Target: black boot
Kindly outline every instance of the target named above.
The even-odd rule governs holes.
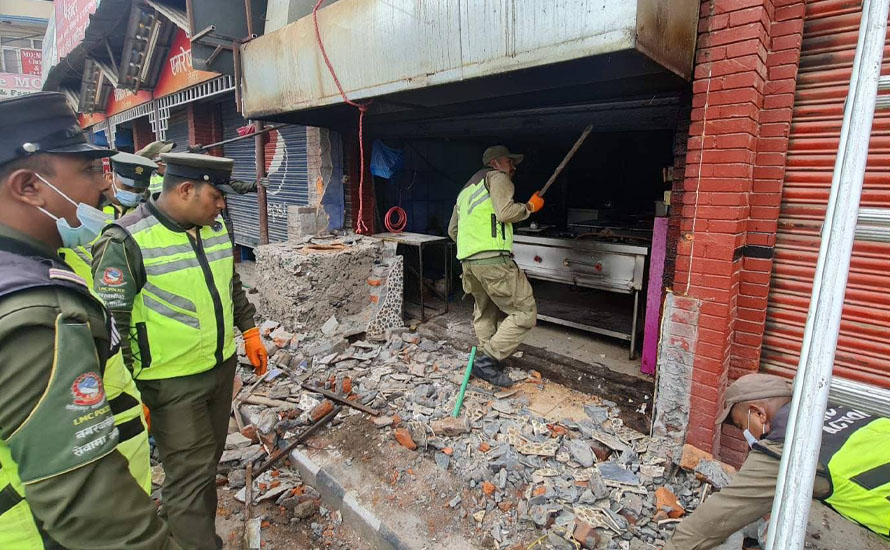
[[[512,380],[503,370],[503,368],[498,361],[481,352],[476,355],[472,369],[471,374],[494,385],[505,387],[510,387],[514,384]]]

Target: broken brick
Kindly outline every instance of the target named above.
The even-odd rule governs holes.
[[[441,451],[446,455],[453,455],[453,448],[451,447],[446,447]]]
[[[352,391],[352,381],[350,377],[344,377],[342,381],[342,395],[349,395]]]
[[[593,526],[582,520],[576,519],[572,536],[577,541],[585,548],[597,548],[599,545],[600,537]]]
[[[327,399],[325,399],[313,408],[310,413],[310,418],[313,423],[316,422],[331,412],[334,408],[333,402]]]
[[[438,434],[452,437],[468,433],[470,430],[469,424],[466,418],[462,417],[449,417],[451,416],[431,422],[430,426],[435,433]]]
[[[512,509],[513,503],[510,501],[503,501],[498,504],[498,508],[504,513],[509,512],[510,509]]]
[[[408,430],[404,428],[397,428],[394,432],[394,436],[397,441],[403,446],[411,450],[416,450],[417,446]]]
[[[494,493],[496,488],[495,485],[489,482],[486,481],[482,483],[482,490],[484,494],[489,496],[493,494]]]
[[[255,443],[259,442],[256,428],[253,424],[248,424],[240,431],[241,435]]]
[[[535,488],[532,493],[533,496],[538,496],[543,495],[547,493],[547,487],[542,485]]]
[[[681,456],[680,467],[688,471],[694,471],[700,461],[705,459],[709,460],[713,460],[713,455],[694,446],[688,443],[683,446],[682,458]]]
[[[479,451],[484,453],[488,452],[491,448],[490,444],[487,444],[489,443],[482,441],[478,447]]]
[[[676,496],[671,490],[666,487],[660,487],[655,491],[656,503],[656,509],[666,511],[669,518],[676,519],[685,515],[685,510],[679,502]]]

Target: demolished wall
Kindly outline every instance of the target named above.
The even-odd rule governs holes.
[[[353,235],[336,238],[308,238],[298,242],[275,243],[256,248],[256,288],[259,294],[258,311],[263,318],[274,320],[290,332],[317,333],[338,333],[346,336],[365,332],[374,320],[374,333],[402,324],[402,258],[395,255],[392,247],[377,239]]]
[[[654,404],[653,435],[671,442],[674,459],[681,455],[690,420],[690,400],[695,347],[698,339],[698,321],[701,304],[699,300],[667,293],[665,300],[658,354],[656,392]]]

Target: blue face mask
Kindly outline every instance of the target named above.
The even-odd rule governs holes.
[[[72,204],[76,205],[76,216],[82,225],[72,228],[66,219],[55,216],[41,207],[36,207],[42,212],[55,220],[63,247],[72,248],[90,243],[98,236],[103,228],[112,220],[111,216],[89,205],[82,203],[77,203],[40,175],[35,173],[39,179]]]
[[[124,207],[133,207],[138,205],[142,199],[142,194],[117,188],[116,183],[112,182],[115,197]]]

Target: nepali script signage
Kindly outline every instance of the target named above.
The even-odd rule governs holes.
[[[60,60],[68,55],[72,50],[82,42],[92,14],[96,11],[99,5],[99,0],[55,0],[56,54]],[[51,65],[53,60],[47,60]]]
[[[154,97],[159,98],[219,76],[217,73],[195,70],[192,64],[192,53],[190,40],[184,31],[179,30],[174,38],[167,61],[162,68],[157,84],[154,89]]]

